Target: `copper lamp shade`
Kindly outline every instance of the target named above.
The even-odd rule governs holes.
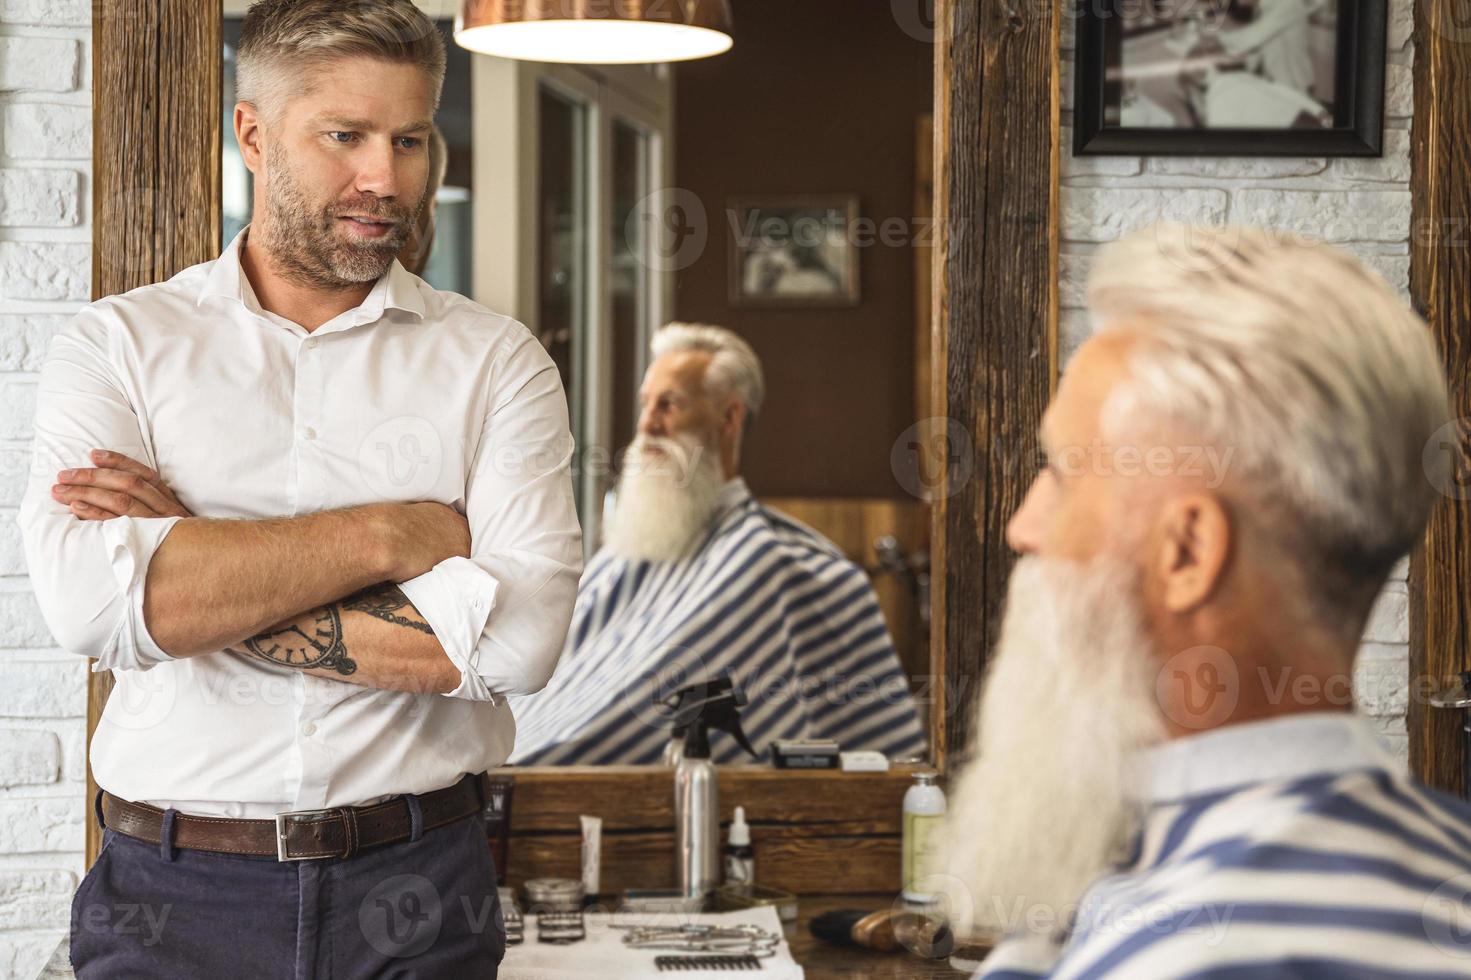
[[[461,0],[455,31],[456,43],[471,51],[514,59],[564,63],[633,64],[691,60],[721,54],[732,46],[730,0]]]

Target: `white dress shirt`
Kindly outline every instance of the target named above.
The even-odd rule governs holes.
[[[58,645],[113,672],[116,684],[92,741],[90,759],[99,786],[123,798],[205,815],[267,817],[281,811],[367,803],[402,792],[424,793],[505,761],[516,731],[505,696],[534,693],[551,677],[568,627],[582,566],[581,537],[570,480],[571,439],[565,395],[555,363],[525,326],[452,293],[437,291],[395,262],[362,302],[312,331],[261,309],[238,258],[248,227],[213,261],[190,267],[168,281],[91,303],[54,337],[42,368],[37,401],[33,463],[17,519],[39,608]],[[79,520],[48,492],[61,468],[93,466],[90,448],[112,449],[152,466],[197,517],[248,519],[295,516],[372,502],[433,500],[452,506],[469,520],[472,557],[452,557],[401,585],[462,675],[449,694],[379,690],[275,665],[235,647],[175,660],[146,631],[142,610],[148,561],[180,517]]]

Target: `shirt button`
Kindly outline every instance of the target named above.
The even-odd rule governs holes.
[[[308,737],[314,735],[317,729],[313,722],[308,722],[302,725],[301,732]]]
[[[311,427],[307,427],[304,432],[305,437],[309,440],[315,439],[317,434],[315,429]]]
[[[304,343],[305,348],[310,349],[315,349],[318,343],[317,339],[313,338],[308,338]]]

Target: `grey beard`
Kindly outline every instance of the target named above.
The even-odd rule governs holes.
[[[394,214],[399,221],[393,232],[379,241],[344,243],[336,237],[336,218],[328,211],[318,211],[309,204],[302,188],[287,165],[282,151],[273,143],[266,150],[270,186],[265,225],[255,240],[273,256],[282,276],[298,285],[327,289],[340,289],[376,280],[387,272],[398,252],[402,250],[419,209],[410,215]]]
[[[1119,559],[1104,555],[1084,565],[1025,556],[1012,573],[1000,639],[983,688],[969,758],[954,783],[947,827],[950,879],[933,889],[946,894],[961,928],[992,935],[1030,928],[1029,923],[1064,923],[1088,885],[1122,857],[1140,822],[1131,780],[1139,751],[1165,738],[1150,640],[1143,626],[1137,569]]]
[[[647,440],[640,436],[631,444],[625,456],[625,466],[618,483],[615,509],[607,528],[605,545],[611,553],[628,560],[673,561],[687,553],[708,529],[714,517],[722,478],[718,453],[696,440]],[[669,454],[648,461],[641,450],[651,441],[669,448]]]

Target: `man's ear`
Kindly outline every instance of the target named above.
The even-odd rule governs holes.
[[[1169,498],[1163,505],[1160,518],[1157,553],[1154,558],[1159,575],[1161,600],[1165,609],[1174,613],[1186,613],[1204,603],[1222,583],[1233,544],[1233,530],[1229,515],[1220,497],[1207,492],[1192,492]]]
[[[233,116],[234,131],[244,163],[250,172],[258,176],[263,155],[262,133],[255,107],[248,102],[237,102]]]
[[[731,398],[726,404],[722,418],[722,430],[727,437],[734,438],[740,432],[746,416],[746,406],[739,398]]]

